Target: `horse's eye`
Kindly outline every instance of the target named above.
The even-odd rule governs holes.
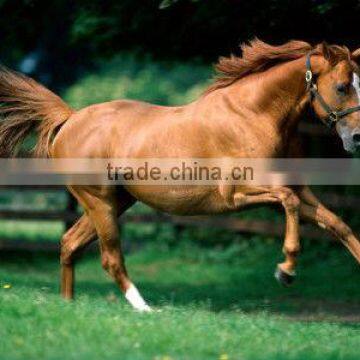
[[[347,92],[348,86],[344,83],[339,83],[341,84],[337,84],[336,87],[337,92],[341,94],[345,94]]]

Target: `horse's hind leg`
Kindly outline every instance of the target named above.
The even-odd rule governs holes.
[[[83,189],[78,187],[72,191],[82,204],[95,227],[99,240],[102,262],[103,267],[116,282],[128,301],[136,310],[149,312],[150,308],[143,299],[138,291],[129,278],[126,268],[120,242],[118,223],[117,218],[136,201],[125,190],[118,193],[111,187],[95,188],[96,187]]]
[[[304,187],[299,194],[299,196],[302,201],[300,207],[300,214],[303,219],[311,222],[326,230],[337,237],[348,249],[360,264],[360,243],[358,238],[354,234],[350,227],[343,222],[342,219],[326,208],[315,196],[308,187]]]
[[[61,267],[61,293],[64,298],[69,299],[73,299],[74,287],[74,265],[75,257],[89,244],[96,239],[96,231],[94,226],[87,215],[85,213],[63,236],[61,243],[61,253],[60,257]]]

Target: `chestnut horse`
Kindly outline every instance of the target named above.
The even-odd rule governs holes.
[[[217,66],[220,75],[213,85],[197,100],[185,106],[165,107],[136,101],[122,100],[93,105],[78,111],[72,110],[57,96],[31,79],[3,68],[0,73],[0,99],[4,104],[0,109],[3,119],[0,126],[0,147],[3,156],[13,156],[18,145],[33,128],[40,134],[35,150],[36,157],[71,158],[216,158],[227,157],[252,158],[301,157],[302,150],[299,144],[298,123],[306,108],[311,106],[320,120],[334,125],[347,150],[354,150],[360,143],[360,116],[358,110],[360,97],[358,61],[360,57],[360,48],[352,53],[347,48],[323,43],[314,47],[305,42],[291,41],[280,46],[272,46],[255,39],[247,45],[242,45],[242,57],[221,58]],[[101,250],[102,265],[116,282],[132,306],[137,310],[146,311],[150,309],[129,277],[125,266],[119,238],[118,217],[138,200],[156,209],[173,214],[214,214],[239,210],[249,205],[264,204],[281,204],[285,212],[286,226],[283,250],[286,260],[277,266],[277,278],[287,285],[294,275],[297,257],[300,249],[299,236],[299,218],[308,220],[335,235],[360,263],[360,243],[349,227],[317,200],[308,187],[227,185],[223,186],[144,186],[99,186],[69,186],[69,190],[85,210],[84,214],[64,236],[61,243],[61,287],[64,298],[73,298],[74,266],[75,256],[98,236]]]

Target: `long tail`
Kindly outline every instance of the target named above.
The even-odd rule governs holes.
[[[33,149],[35,157],[48,157],[52,139],[56,131],[71,115],[74,111],[58,96],[43,86],[32,79],[1,66],[0,67],[0,157],[11,157],[16,155],[20,145],[29,134],[34,130],[38,133],[38,139],[35,148]]]

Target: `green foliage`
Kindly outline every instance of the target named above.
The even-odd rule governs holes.
[[[214,61],[217,56],[237,51],[238,44],[256,36],[268,41],[276,43],[295,38],[303,39],[312,42],[328,41],[332,43],[341,41],[351,45],[358,45],[356,25],[360,12],[357,0],[342,1],[338,0],[300,0],[296,1],[264,0],[253,1],[185,0],[145,0],[140,3],[133,0],[116,1],[112,0],[80,0],[76,1],[64,0],[45,1],[41,0],[0,0],[0,34],[1,38],[0,47],[2,60],[16,65],[23,56],[35,50],[40,50],[44,56],[44,70],[51,72],[55,86],[71,81],[75,73],[86,65],[105,56],[111,57],[124,50],[150,53],[163,58],[183,59],[198,58]]]
[[[82,40],[85,40],[90,37],[96,37],[96,41],[101,42],[109,40],[114,34],[116,27],[116,23],[114,18],[102,16],[101,15],[92,13],[87,10],[84,10],[78,14],[73,23],[71,28],[70,37],[70,42],[78,42]],[[99,34],[98,31],[100,27],[103,31]]]
[[[337,0],[331,0],[329,1],[324,1],[318,2],[317,6],[316,4],[316,9],[319,13],[323,15],[332,10],[337,4]]]
[[[179,1],[177,0],[164,0],[160,3],[159,7],[160,9],[164,9],[168,7],[169,7]]]
[[[66,100],[77,109],[91,104],[124,98],[136,99],[164,105],[178,105],[190,102],[200,95],[206,86],[211,75],[211,69],[207,66],[189,63],[165,62],[154,62],[149,59],[140,60],[129,54],[124,54],[116,57],[110,61],[102,64],[96,72],[86,75],[75,84],[69,88],[64,95]]]
[[[5,255],[0,258],[0,343],[2,359],[56,359],[65,357],[71,359],[190,359],[303,360],[358,359],[359,326],[358,321],[360,292],[358,265],[341,248],[307,243],[298,271],[299,277],[292,288],[281,288],[272,276],[275,265],[279,260],[280,246],[252,239],[243,249],[222,252],[219,248],[215,259],[212,251],[185,244],[170,251],[167,247],[151,246],[127,257],[130,274],[146,299],[161,312],[142,314],[132,311],[109,278],[101,268],[99,259],[92,256],[87,257],[77,265],[77,299],[72,303],[65,302],[58,297],[58,257]]]
[[[159,9],[165,9],[177,3],[180,0],[162,0],[159,6]],[[191,2],[196,2],[200,0],[198,0],[191,0]]]

